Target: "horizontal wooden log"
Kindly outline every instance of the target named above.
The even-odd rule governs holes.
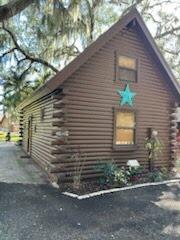
[[[56,100],[60,100],[66,96],[63,94],[59,94],[57,95],[53,95],[52,94],[51,99]]]
[[[52,136],[56,136],[59,135],[59,132],[66,133],[68,132],[69,131],[67,127],[62,127],[64,126],[60,127],[59,127],[53,130],[52,131]],[[68,134],[64,134],[66,135]]]
[[[67,119],[65,118],[60,118],[62,119],[58,119],[58,121],[53,121],[52,124],[53,127],[60,127],[64,125],[66,122],[67,124]]]
[[[55,173],[50,175],[54,176],[52,177],[56,177],[57,181],[58,185],[59,184],[66,180],[66,175],[67,177],[66,173]]]
[[[69,156],[69,154],[65,153],[66,154],[59,153],[61,154],[57,153],[55,154],[53,154],[53,159],[55,160],[56,159],[58,161],[67,161],[67,160]]]
[[[52,146],[56,145],[67,144],[68,142],[66,138],[65,139],[61,139],[53,140],[51,143]]]
[[[68,104],[68,103],[67,99],[64,99],[63,97],[63,99],[59,101],[54,103],[53,106],[54,109],[58,109],[63,107]]]
[[[67,149],[66,146],[62,145],[64,146],[58,146],[58,148],[53,150],[51,150],[51,154],[53,155],[66,153]]]
[[[54,118],[58,118],[65,117],[67,113],[65,110],[66,109],[61,109],[58,111],[53,112],[52,118],[53,117]]]

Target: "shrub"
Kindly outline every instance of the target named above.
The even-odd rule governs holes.
[[[145,147],[148,151],[149,159],[149,165],[150,171],[153,171],[154,169],[154,161],[157,159],[159,154],[161,153],[162,149],[162,144],[158,137],[158,132],[154,130],[153,130],[150,137],[145,139]]]
[[[165,180],[169,179],[169,176],[168,171],[166,168],[156,169],[146,174],[144,174],[144,168],[141,166],[136,167],[130,166],[126,169],[125,167],[118,168],[116,164],[115,164],[113,160],[110,161],[102,164],[97,168],[102,171],[103,175],[103,176],[99,178],[99,183],[102,188],[104,188],[104,186],[113,185],[113,184],[121,186],[128,185],[132,183],[139,183],[148,181],[152,182],[156,182]]]
[[[144,169],[142,166],[135,167],[131,166],[130,165],[128,170],[131,177],[132,176],[138,175],[143,173]]]
[[[128,170],[127,170],[123,167],[115,171],[114,179],[115,183],[118,183],[120,185],[124,185],[128,184],[129,178],[129,174]]]
[[[110,184],[113,184],[114,183],[114,179],[115,173],[118,169],[116,163],[115,165],[114,160],[113,160],[109,161],[110,162],[100,164],[98,167],[98,168],[101,172],[102,170],[103,176],[99,178],[100,185]]]
[[[127,169],[124,167],[118,168],[116,164],[115,164],[113,160],[110,161],[102,164],[97,168],[103,173],[103,176],[99,178],[99,182],[101,187],[104,187],[104,185],[114,185],[112,184],[125,185],[132,183],[130,182],[135,182],[140,180],[141,179],[141,175],[143,171],[143,168],[141,167],[128,167],[128,169]]]
[[[71,156],[71,161],[75,162],[74,163],[74,167],[73,184],[73,188],[76,189],[80,189],[81,184],[82,172],[84,164],[86,160],[86,154],[84,152],[83,153],[79,147],[76,152]]]
[[[165,180],[168,180],[169,178],[169,174],[167,169],[165,168],[161,168],[160,170],[158,169],[153,170],[155,171],[149,172],[147,176],[148,176],[148,180],[152,182],[157,182]]]
[[[128,173],[129,171],[129,181],[132,182],[139,182],[142,177],[142,174],[144,170],[144,168],[140,166],[137,167],[129,166]]]

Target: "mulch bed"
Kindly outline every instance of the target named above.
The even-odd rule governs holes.
[[[78,195],[82,195],[91,193],[103,190],[106,190],[114,188],[119,188],[128,186],[132,186],[138,184],[150,182],[145,178],[146,177],[139,179],[133,179],[131,183],[127,185],[110,184],[106,184],[102,186],[99,184],[98,180],[84,181],[81,182],[81,185],[79,189],[77,189],[73,188],[73,184],[71,183],[65,183],[61,186],[60,187],[60,191],[65,192],[65,191],[68,192],[73,193]]]
[[[60,189],[62,192],[65,191],[80,195],[81,195],[94,192],[102,190],[100,187],[98,182],[96,181],[92,181],[93,180],[89,181],[83,181],[82,180],[81,185],[79,189],[76,189],[74,188],[72,183],[64,183],[61,187],[60,185]]]

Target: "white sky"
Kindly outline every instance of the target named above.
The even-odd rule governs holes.
[[[180,0],[175,0],[174,3],[172,3],[166,4],[166,6],[163,10],[163,11],[168,13],[170,14],[174,14],[179,20],[180,22]],[[153,24],[149,22],[149,24],[147,21],[146,25],[147,23],[148,28],[150,31],[153,36],[155,33],[155,24]],[[155,17],[156,20],[157,16],[157,11],[159,10],[158,6],[157,8],[153,8],[155,9],[150,13]],[[177,25],[179,25],[179,22],[177,22]],[[153,0],[152,1],[153,3]]]

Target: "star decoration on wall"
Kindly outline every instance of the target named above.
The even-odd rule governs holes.
[[[118,89],[117,88],[117,93],[120,95],[121,99],[120,105],[122,106],[126,104],[130,105],[128,106],[133,106],[133,101],[136,94],[137,93],[132,92],[129,87],[129,84],[127,84],[124,90],[125,91],[122,91]]]

